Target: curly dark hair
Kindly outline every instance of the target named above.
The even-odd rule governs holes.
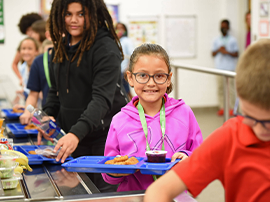
[[[68,41],[67,37],[63,37],[68,35],[65,24],[65,17],[67,10],[69,4],[74,2],[81,3],[83,10],[83,14],[84,16],[89,18],[90,27],[86,30],[86,22],[84,19],[84,29],[82,37],[81,42],[75,54],[71,60],[71,63],[79,55],[77,66],[80,64],[84,51],[89,50],[91,47],[95,39],[97,33],[98,27],[106,27],[114,39],[121,53],[123,59],[123,54],[121,45],[119,40],[115,32],[112,19],[103,0],[54,0],[52,4],[49,20],[50,28],[49,27],[51,37],[54,45],[55,52],[55,56],[52,61],[62,63],[64,56],[69,61],[67,54],[65,50],[65,45],[67,45]],[[85,15],[85,9],[89,10],[88,11],[88,16]]]
[[[22,34],[26,34],[27,29],[36,21],[38,20],[42,20],[42,17],[37,13],[32,12],[34,13],[29,13],[22,16],[20,20],[18,25],[20,30]]]

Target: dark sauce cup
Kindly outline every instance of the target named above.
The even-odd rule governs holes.
[[[147,157],[147,162],[154,163],[164,163],[166,161],[166,157],[167,151],[155,150],[151,151],[147,151],[145,152]]]

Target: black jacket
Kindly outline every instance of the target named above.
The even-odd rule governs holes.
[[[120,64],[121,66],[121,57],[120,52],[115,42],[106,28],[99,28],[94,42],[90,49],[84,53],[78,68],[77,65],[78,57],[72,62],[70,62],[80,44],[70,47],[65,47],[70,61],[65,60],[61,63],[51,63],[50,68],[50,77],[52,86],[48,94],[46,103],[43,109],[47,114],[58,118],[61,127],[64,131],[73,133],[81,140],[86,136],[91,139],[96,140],[102,132],[109,127],[113,115],[117,113],[128,102],[122,90]],[[54,51],[52,57],[54,57]]]

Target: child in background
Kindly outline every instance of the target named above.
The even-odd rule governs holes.
[[[38,20],[33,23],[31,27],[33,31],[32,33],[32,37],[36,39],[39,43],[39,48],[40,46],[39,53],[43,53],[42,46],[43,41],[46,39],[45,33],[46,31],[46,21],[42,20]]]
[[[123,55],[120,43],[114,30],[112,19],[103,0],[93,0],[89,1],[79,0],[56,0],[53,1],[49,18],[50,32],[54,47],[51,57],[53,62],[50,65],[50,75],[51,87],[48,94],[46,103],[43,109],[49,115],[58,118],[61,127],[67,134],[59,140],[55,148],[55,152],[61,149],[56,159],[63,163],[70,154],[74,157],[94,155],[104,155],[104,147],[112,117],[126,104],[125,97],[121,87],[121,73],[120,66]],[[104,182],[100,173],[90,173],[88,176],[101,192],[116,191],[115,187]],[[44,133],[40,132],[38,136],[38,143],[41,144],[41,134],[48,140],[52,140],[49,136]]]
[[[128,31],[126,25],[122,23],[118,22],[115,27],[116,33],[120,41],[123,51],[124,55],[124,59],[121,64],[122,82],[129,99],[131,100],[132,99],[132,95],[130,91],[130,88],[128,83],[124,78],[124,76],[123,76],[128,67],[129,61],[129,59],[134,49],[133,43],[132,42],[128,37]]]
[[[47,95],[49,91],[50,84],[49,71],[49,66],[50,56],[52,51],[47,50],[52,47],[53,47],[53,45],[49,32],[49,20],[47,20],[46,25],[46,31],[44,32],[46,37],[42,44],[42,52],[45,53],[38,56],[37,56],[33,62],[30,72],[29,78],[28,81],[27,88],[31,90],[25,104],[25,108],[30,104],[33,106],[37,107],[37,103],[39,103],[40,98],[42,101],[41,105],[44,106],[46,102]],[[25,110],[23,114],[20,116],[20,120],[21,124],[29,124],[31,121],[31,115],[29,111]]]
[[[31,27],[31,26],[35,21],[40,20],[43,18],[37,13],[29,13],[27,14],[22,16],[19,22],[18,26],[22,34],[24,34],[30,37],[32,37],[33,31]],[[21,56],[19,52],[20,52],[19,48],[18,48],[12,64],[12,68],[15,73],[19,79],[19,84],[22,85],[23,81],[22,77],[18,69],[18,65],[21,59]]]
[[[48,52],[48,49],[53,47],[53,44],[51,40],[45,39],[43,43],[42,42],[42,46],[43,52],[46,54],[42,54],[36,57],[32,64],[28,81],[27,87],[30,91],[30,92],[27,99],[25,104],[25,108],[30,104],[33,106],[37,106],[37,104],[40,97],[42,100],[42,106],[44,106],[45,105],[48,92],[49,92],[50,78],[48,78],[46,76],[45,72],[48,71],[47,76],[49,77],[49,70],[48,66],[50,59],[50,54],[52,54]],[[21,124],[29,124],[31,121],[31,115],[29,111],[25,110],[23,114],[20,116],[20,120]],[[46,66],[45,62],[47,62],[47,67],[44,66]],[[42,96],[41,98],[40,94],[41,92]],[[44,67],[48,69],[44,69],[44,68]]]
[[[135,49],[130,58],[129,68],[127,72],[127,78],[131,87],[133,87],[137,95],[116,115],[113,118],[108,135],[105,147],[105,156],[125,155],[139,157],[146,157],[145,152],[151,150],[162,150],[164,147],[167,152],[167,157],[175,161],[175,159],[184,159],[191,155],[192,151],[200,145],[203,140],[201,132],[195,117],[190,107],[186,105],[182,99],[178,100],[168,97],[167,93],[172,91],[171,79],[172,75],[169,58],[166,52],[161,46],[154,44],[144,44]],[[105,181],[112,184],[120,184],[117,191],[145,190],[153,181],[153,176],[149,175],[144,175],[137,171],[135,174],[126,175],[118,174],[102,174]]]
[[[212,133],[203,143],[199,148],[194,151],[190,158],[180,163],[150,186],[146,192],[145,202],[151,201],[162,202],[170,201],[187,188],[195,198],[210,182],[217,179],[221,181],[225,190],[225,198],[227,202],[236,201],[251,201],[262,202],[269,201],[270,197],[270,128],[270,60],[269,56],[270,48],[270,39],[262,39],[248,47],[241,57],[237,66],[236,85],[237,92],[240,100],[240,105],[243,114],[237,113],[237,117],[230,119],[221,127]]]
[[[19,67],[20,75],[22,76],[23,80],[23,93],[26,100],[27,98],[29,93],[29,89],[27,89],[26,85],[27,85],[30,69],[33,62],[33,61],[38,54],[38,52],[39,48],[38,43],[34,38],[28,37],[24,39],[23,39],[19,45],[20,53],[21,56],[24,61],[24,63]]]

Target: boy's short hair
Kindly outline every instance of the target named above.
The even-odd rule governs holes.
[[[225,19],[224,19],[220,22],[222,23],[226,23],[228,27],[230,27],[230,23],[229,20]]]
[[[49,45],[53,45],[53,42],[51,40],[47,39],[45,39],[42,43],[42,50],[44,50],[45,46]]]
[[[236,79],[236,86],[237,92],[239,97],[247,101],[252,104],[256,105],[263,109],[268,110],[270,109],[270,55],[269,57],[270,49],[270,39],[260,39],[259,41],[249,46],[240,58],[240,59],[237,65],[236,74],[237,72]]]
[[[29,13],[27,14],[22,16],[20,20],[18,25],[20,30],[22,34],[26,34],[27,29],[35,22],[35,21],[40,20],[43,18],[37,13]]]
[[[39,41],[42,43],[46,38],[45,34],[46,30],[46,21],[42,20],[39,20],[35,21],[32,25],[32,27],[31,25],[33,31],[39,34]]]

